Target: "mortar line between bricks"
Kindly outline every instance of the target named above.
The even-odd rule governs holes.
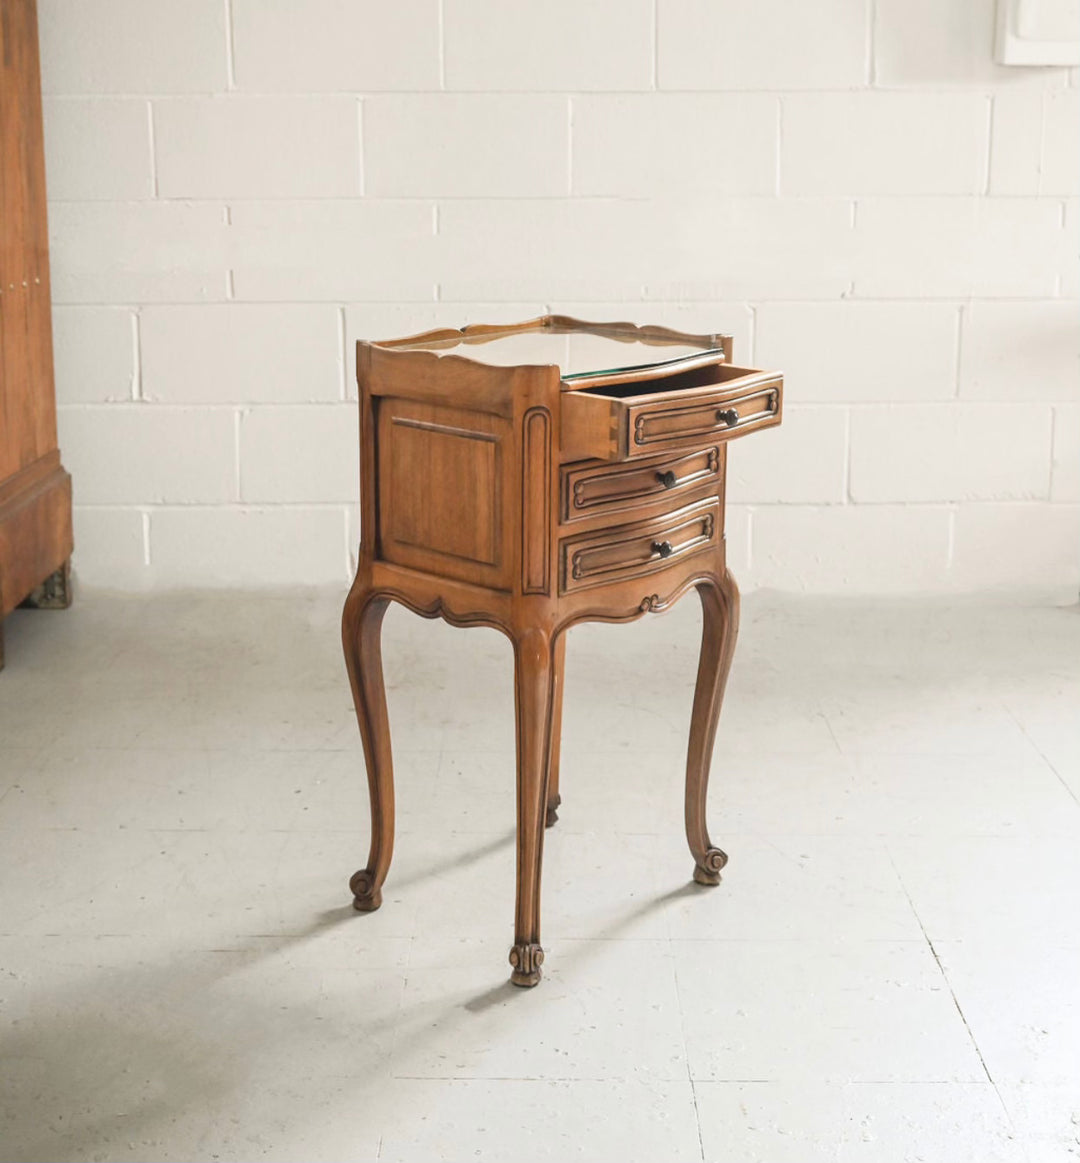
[[[987,96],[986,128],[986,147],[984,157],[984,166],[982,196],[990,196],[990,191],[993,156],[993,134],[996,100],[994,96]]]
[[[225,21],[224,27],[225,37],[226,67],[227,91],[232,92],[236,89],[235,74],[235,61],[233,25],[232,0],[223,0]]]
[[[131,387],[131,402],[137,402],[143,401],[143,394],[141,356],[140,311],[138,307],[131,312],[133,369]]]
[[[44,94],[49,100],[76,101],[102,101],[144,99],[179,101],[204,101],[229,98],[240,101],[250,99],[276,99],[306,101],[373,95],[389,97],[440,96],[444,94],[467,97],[547,97],[567,95],[617,97],[651,93],[646,87],[610,88],[583,88],[572,86],[530,89],[485,87],[411,88],[389,89],[357,86],[349,88],[296,90],[292,89],[267,90],[247,89],[198,89],[184,92],[143,90],[52,92]],[[914,86],[900,83],[880,85],[875,78],[875,83],[844,87],[696,87],[680,88],[666,85],[660,92],[683,96],[772,96],[781,95],[801,97],[836,96],[852,97],[867,93],[871,88],[876,92],[900,95],[917,94],[961,103],[975,96],[986,95],[984,90],[971,91],[956,87]],[[1049,90],[1063,94],[1073,89]]]
[[[153,101],[148,99],[146,103],[147,107],[148,136],[151,184],[151,195],[153,200],[157,200],[159,195],[159,187],[155,131],[153,111]]]
[[[364,205],[386,206],[430,203],[433,199],[457,203],[498,204],[570,202],[620,206],[656,207],[711,206],[718,196],[729,202],[796,205],[845,205],[855,197],[868,202],[901,203],[914,206],[940,202],[1005,205],[1023,202],[1034,206],[1060,204],[1066,207],[1070,197],[1058,194],[986,194],[976,191],[954,191],[902,194],[889,193],[793,192],[779,196],[773,191],[765,193],[725,193],[718,195],[707,189],[657,198],[647,193],[620,195],[607,193],[541,194],[528,192],[495,194],[434,192],[419,194],[384,194],[364,196]],[[174,193],[149,197],[95,198],[68,198],[49,195],[49,205],[132,207],[156,205],[173,205],[192,207],[219,205],[223,203],[260,205],[285,203],[320,204],[356,203],[360,197],[355,193],[309,193],[299,192],[247,194],[220,191],[211,193]],[[561,94],[571,98],[579,95]]]
[[[135,305],[125,298],[117,301],[104,299],[53,299],[53,307],[89,309],[201,307],[205,308],[226,307],[233,303],[250,307],[281,307],[338,306],[344,298],[337,295],[296,299],[263,298],[159,300],[149,300]],[[633,295],[588,297],[575,293],[551,297],[552,301],[601,306],[725,305],[743,302],[743,296],[721,297],[707,296],[650,298]],[[350,305],[367,305],[419,307],[441,300],[453,304],[518,304],[523,301],[521,296],[483,294],[459,296],[434,293],[422,298],[400,299],[345,297],[344,301]],[[840,300],[830,295],[801,299],[769,299],[769,304],[815,304],[835,306],[850,303],[956,305],[959,295],[870,296],[857,294]],[[1037,305],[1065,305],[1079,301],[1076,295],[1064,297],[1048,293],[1029,296],[981,296],[972,303]]]

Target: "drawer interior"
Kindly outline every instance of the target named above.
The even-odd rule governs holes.
[[[647,395],[658,395],[704,387],[714,387],[753,373],[748,369],[716,364],[661,377],[638,379],[577,389],[578,394],[596,396],[612,399],[630,399]]]

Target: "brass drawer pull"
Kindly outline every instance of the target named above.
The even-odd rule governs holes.
[[[662,558],[667,558],[674,552],[673,547],[670,541],[652,542],[652,551],[658,554]]]
[[[667,489],[674,487],[678,481],[676,475],[673,471],[656,472],[656,480]]]
[[[738,411],[732,408],[730,409],[722,409],[717,412],[717,421],[724,424],[729,428],[734,426],[738,423],[739,417]]]

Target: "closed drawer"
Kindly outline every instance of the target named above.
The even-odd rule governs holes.
[[[719,364],[668,377],[619,382],[562,392],[562,459],[568,461],[587,457],[609,461],[641,457],[713,441],[725,441],[780,423],[782,406],[782,376],[776,372],[765,372]]]
[[[560,543],[560,592],[569,593],[592,586],[646,576],[695,554],[716,546],[719,538],[719,503],[715,498],[683,508],[651,521],[619,526],[594,533],[563,539]]]
[[[720,473],[720,448],[715,445],[701,451],[624,465],[598,464],[565,468],[562,475],[562,520],[566,522],[628,510],[667,497],[677,497],[699,486],[718,483]]]

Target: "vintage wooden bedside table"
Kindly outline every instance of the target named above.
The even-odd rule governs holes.
[[[737,632],[739,593],[725,562],[724,517],[726,447],[729,440],[781,423],[782,376],[730,365],[732,339],[622,323],[596,324],[551,314],[523,324],[434,331],[407,339],[357,345],[361,455],[361,541],[358,570],[343,611],[343,644],[367,765],[373,826],[368,863],[349,881],[358,911],[378,909],[394,841],[394,798],[390,739],[380,655],[380,627],[391,599],[426,617],[440,616],[456,626],[491,625],[509,636],[514,649],[517,752],[517,865],[515,937],[509,956],[514,984],[535,986],[541,975],[540,892],[543,831],[556,820],[565,631],[580,620],[623,622],[666,609],[692,587],[704,606],[703,631],[686,767],[685,817],[696,882],[714,886],[728,857],[709,840],[705,819],[707,784],[716,726]]]

